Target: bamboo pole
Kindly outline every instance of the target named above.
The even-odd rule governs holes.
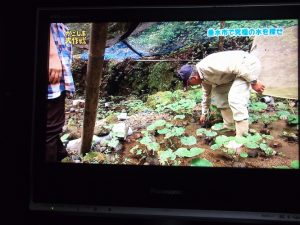
[[[94,130],[98,102],[99,92],[99,88],[102,77],[102,72],[104,57],[105,47],[107,35],[107,23],[92,23],[91,28],[89,50],[89,55],[87,69],[86,86],[84,118],[83,125],[82,142],[80,151],[83,155],[90,151]]]

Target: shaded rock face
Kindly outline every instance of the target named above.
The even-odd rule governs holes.
[[[276,97],[288,98],[293,99],[298,99],[298,26],[294,26],[284,29],[283,36],[276,36],[272,37],[268,36],[255,36],[251,50],[251,54],[257,56],[261,62],[262,66],[261,73],[259,79],[265,84],[266,88],[264,92],[265,95],[270,95]]]

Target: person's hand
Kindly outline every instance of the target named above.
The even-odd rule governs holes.
[[[49,56],[49,81],[51,84],[55,84],[59,82],[62,75],[62,64],[57,54],[53,54]]]
[[[252,89],[261,94],[264,90],[265,88],[265,86],[259,81],[258,80],[255,84],[251,84]]]
[[[200,118],[200,124],[203,125],[205,124],[206,120],[206,116],[205,115],[201,115]]]

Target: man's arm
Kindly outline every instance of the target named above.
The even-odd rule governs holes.
[[[62,74],[62,64],[58,54],[57,48],[54,41],[51,30],[50,32],[50,40],[49,59],[49,81],[51,84],[55,84],[59,82]]]
[[[202,116],[200,118],[200,123],[204,123],[207,116],[209,112],[209,108],[211,103],[211,97],[212,85],[208,84],[207,84],[203,82],[201,85],[202,85],[202,90],[203,92],[201,105],[202,107]]]

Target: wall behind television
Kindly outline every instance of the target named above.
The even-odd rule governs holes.
[[[59,219],[65,224],[71,223],[73,217],[63,217],[43,215],[35,219],[27,211],[29,196],[29,168],[30,136],[33,93],[34,58],[35,46],[35,9],[37,5],[50,6],[95,6],[138,5],[144,6],[153,5],[173,5],[218,4],[263,3],[280,3],[280,1],[239,1],[235,0],[195,1],[186,0],[182,1],[144,0],[128,0],[123,3],[119,1],[105,1],[100,4],[90,0],[63,0],[47,1],[37,0],[35,1],[25,1],[21,3],[16,1],[7,1],[5,6],[0,6],[5,13],[0,13],[1,17],[1,33],[0,37],[1,53],[1,78],[0,86],[1,93],[0,104],[2,119],[4,126],[1,123],[1,153],[0,158],[4,169],[2,169],[3,179],[1,182],[3,199],[5,211],[1,215],[7,216],[1,220],[9,222],[5,224],[29,224],[38,223],[38,220],[46,217],[51,218],[41,222],[44,224],[50,224]],[[103,224],[118,224],[117,217],[114,221],[105,219]],[[126,224],[141,224],[141,221],[135,222],[129,219]],[[95,223],[99,218],[91,220],[84,220],[85,222]],[[76,225],[84,221],[76,218]],[[288,1],[292,3],[300,1]]]

